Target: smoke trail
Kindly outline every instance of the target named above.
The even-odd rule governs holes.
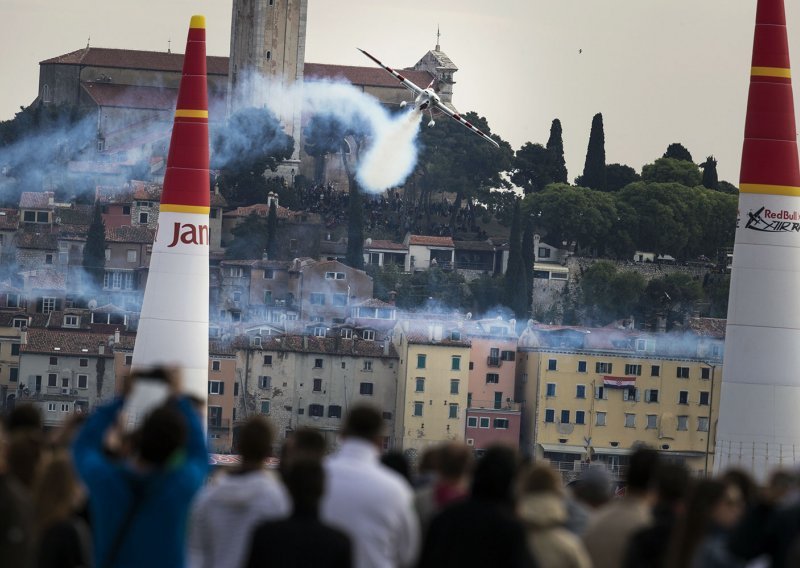
[[[359,184],[370,191],[381,192],[389,188],[401,185],[416,165],[417,157],[416,137],[419,130],[421,114],[418,110],[412,110],[392,120],[373,137],[372,145],[362,158],[358,166],[357,177]]]

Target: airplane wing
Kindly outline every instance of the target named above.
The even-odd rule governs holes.
[[[424,90],[390,67],[385,65],[376,58],[367,52],[357,47],[357,49],[401,82],[402,85],[411,91],[416,95],[420,95]]]
[[[497,147],[500,147],[499,143],[473,125],[459,114],[455,113],[443,104],[437,102],[436,107],[437,109],[463,125],[474,133],[480,136]]]

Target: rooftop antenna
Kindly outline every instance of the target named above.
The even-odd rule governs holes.
[[[171,38],[169,38],[168,41],[168,53],[171,53]]]
[[[440,51],[440,28],[438,24],[437,25],[437,32],[436,51]]]
[[[87,44],[86,49],[89,49],[90,47],[90,41],[91,37],[89,35],[87,39]]]

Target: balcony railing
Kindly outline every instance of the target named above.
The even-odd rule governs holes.
[[[210,430],[229,429],[230,425],[230,419],[218,419],[208,418],[208,429]]]
[[[516,402],[504,401],[499,402],[492,400],[471,400],[468,409],[485,409],[503,411],[512,411],[517,412],[521,410],[521,403]]]
[[[596,461],[589,463],[579,460],[573,461],[550,461],[549,466],[559,473],[569,481],[578,477],[584,472],[592,468],[605,468],[615,479],[621,479],[625,477],[627,473],[627,465],[618,465],[605,463]]]
[[[502,363],[502,361],[499,356],[496,357],[490,356],[488,357],[487,358],[487,365],[490,367],[500,367]]]

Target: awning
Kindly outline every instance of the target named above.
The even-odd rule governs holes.
[[[583,446],[579,446],[560,444],[536,444],[545,452],[553,452],[575,454],[585,454],[587,449]]]
[[[620,388],[635,387],[636,377],[626,377],[604,376],[603,379],[603,386],[611,388]]]
[[[630,455],[632,452],[632,450],[628,448],[603,448],[593,447],[592,450],[593,454],[598,455]]]

